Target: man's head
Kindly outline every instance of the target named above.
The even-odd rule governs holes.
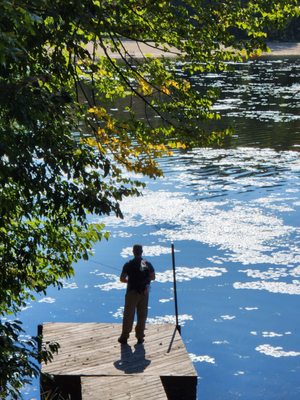
[[[141,257],[141,256],[143,252],[143,250],[142,245],[136,244],[133,247],[133,253],[135,257]]]

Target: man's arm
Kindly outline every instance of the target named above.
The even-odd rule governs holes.
[[[151,281],[154,280],[155,280],[155,271],[151,263],[150,266],[150,274],[149,276]]]
[[[120,281],[123,283],[128,283],[128,274],[127,267],[128,269],[127,263],[125,263],[122,269],[122,271],[120,277]]]
[[[120,281],[123,283],[128,283],[128,278],[126,273],[122,272],[120,276]]]
[[[153,271],[154,272],[150,272],[150,278],[151,282],[153,280],[155,280],[155,272]]]

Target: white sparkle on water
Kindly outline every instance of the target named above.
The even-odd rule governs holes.
[[[41,299],[37,302],[42,303],[46,303],[51,304],[55,302],[56,300],[55,298],[51,297],[45,297]]]
[[[215,358],[211,357],[207,355],[196,355],[192,353],[189,353],[189,356],[191,360],[193,363],[200,362],[204,362],[212,364],[215,364]]]
[[[281,347],[275,347],[268,344],[263,344],[256,347],[255,350],[263,354],[277,358],[284,357],[293,357],[300,356],[300,352],[296,351],[286,351]]]
[[[298,281],[294,281],[293,283],[279,282],[260,281],[256,281],[254,282],[235,282],[232,286],[236,289],[244,289],[261,290],[265,290],[272,293],[276,293],[294,295],[300,295],[300,282]]]

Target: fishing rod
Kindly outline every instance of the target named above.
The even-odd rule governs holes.
[[[174,245],[172,242],[171,246],[172,256],[172,262],[173,278],[174,296],[175,308],[176,326],[177,331],[178,329],[179,334],[181,334],[181,326],[179,325],[178,316],[178,312],[177,293],[176,279],[175,262],[175,254]]]

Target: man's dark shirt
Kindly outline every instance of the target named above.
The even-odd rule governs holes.
[[[149,285],[151,280],[150,275],[155,272],[152,264],[147,261],[143,260],[147,267],[143,270],[141,270],[141,263],[142,259],[133,259],[123,265],[122,274],[127,275],[128,277],[127,292],[131,290],[135,290],[140,293],[143,293],[148,285]]]

